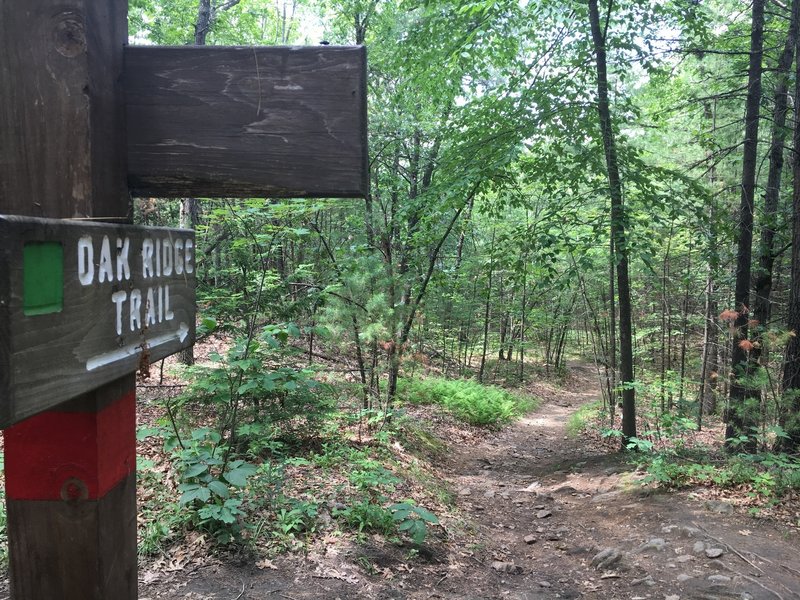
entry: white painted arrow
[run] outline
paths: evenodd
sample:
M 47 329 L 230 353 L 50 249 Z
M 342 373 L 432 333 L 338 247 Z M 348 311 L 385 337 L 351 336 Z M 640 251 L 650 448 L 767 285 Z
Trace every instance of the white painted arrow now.
M 142 343 L 137 344 L 130 344 L 109 352 L 103 353 L 90 358 L 86 361 L 86 367 L 87 371 L 92 371 L 127 358 L 141 353 L 142 349 Z M 156 336 L 146 341 L 147 348 L 153 348 L 177 339 L 183 344 L 189 332 L 189 327 L 185 322 L 181 322 L 179 328 L 175 331 Z

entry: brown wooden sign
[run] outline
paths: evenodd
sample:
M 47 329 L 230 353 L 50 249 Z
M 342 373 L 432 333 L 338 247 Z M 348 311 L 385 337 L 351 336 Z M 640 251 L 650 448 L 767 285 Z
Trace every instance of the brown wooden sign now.
M 128 183 L 134 195 L 164 197 L 364 197 L 367 192 L 366 48 L 362 47 L 181 47 L 130 47 L 125 50 L 124 83 L 128 139 Z
M 0 215 L 0 427 L 5 427 L 111 381 L 193 344 L 195 331 L 195 282 L 194 231 L 182 229 L 153 228 Z

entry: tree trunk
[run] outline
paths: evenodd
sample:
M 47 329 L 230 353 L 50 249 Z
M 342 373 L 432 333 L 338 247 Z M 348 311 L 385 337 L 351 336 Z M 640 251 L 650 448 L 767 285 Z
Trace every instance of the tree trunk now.
M 199 215 L 200 209 L 199 202 L 194 198 L 186 198 L 181 200 L 180 211 L 180 228 L 195 229 L 199 222 Z M 179 352 L 178 359 L 181 364 L 189 366 L 195 364 L 194 351 L 194 346 L 189 346 Z
M 791 7 L 791 18 L 785 45 L 777 65 L 774 98 L 773 120 L 769 153 L 769 166 L 767 186 L 764 199 L 764 212 L 761 233 L 758 271 L 755 275 L 754 288 L 753 316 L 756 328 L 754 337 L 757 342 L 751 353 L 751 361 L 756 364 L 762 358 L 767 359 L 764 333 L 769 325 L 771 314 L 771 305 L 770 298 L 772 290 L 775 255 L 774 241 L 777 225 L 781 178 L 784 160 L 783 151 L 786 138 L 786 121 L 789 97 L 788 92 L 789 78 L 798 32 L 798 19 L 800 15 L 800 0 L 793 0 Z
M 604 149 L 611 202 L 611 235 L 617 260 L 617 284 L 619 315 L 620 373 L 623 386 L 622 443 L 625 448 L 629 440 L 636 436 L 636 423 L 633 360 L 632 313 L 628 266 L 628 249 L 626 235 L 626 221 L 622 193 L 622 188 L 609 103 L 606 58 L 605 35 L 601 28 L 597 0 L 589 0 L 590 23 L 596 58 L 598 104 L 598 112 Z
M 758 396 L 748 379 L 753 373 L 754 369 L 749 357 L 748 325 L 750 309 L 750 295 L 754 199 L 757 159 L 757 149 L 761 92 L 764 14 L 765 0 L 753 0 L 752 12 L 751 45 L 746 106 L 745 136 L 742 169 L 742 183 L 739 222 L 739 235 L 737 251 L 737 266 L 735 292 L 735 308 L 737 314 L 731 348 L 731 368 L 732 376 L 729 395 L 729 408 L 727 417 L 726 438 L 730 439 L 752 434 L 751 429 L 756 423 Z M 754 442 L 749 441 L 742 448 L 752 452 L 756 446 Z
M 715 321 L 718 310 L 715 294 L 715 280 L 719 264 L 719 259 L 717 250 L 715 197 L 712 196 L 708 209 L 709 232 L 707 242 L 708 261 L 705 289 L 705 307 L 699 407 L 697 420 L 698 428 L 702 428 L 703 416 L 716 413 L 717 383 L 719 365 L 717 344 L 718 338 Z M 716 132 L 716 104 L 713 108 L 709 102 L 705 104 L 705 115 L 711 122 L 712 132 Z M 716 186 L 716 166 L 713 161 L 713 157 L 709 154 L 709 158 L 712 162 L 709 174 L 709 182 L 713 190 Z
M 211 0 L 199 0 L 197 20 L 195 26 L 194 45 L 206 45 L 206 39 L 211 23 Z
M 489 324 L 491 300 L 492 284 L 494 264 L 494 247 L 495 233 L 493 227 L 490 250 L 490 257 L 488 279 L 485 302 L 484 313 L 484 322 L 483 343 L 481 359 L 478 377 L 479 382 L 483 384 L 488 343 Z
M 791 275 L 788 306 L 787 328 L 791 333 L 787 344 L 783 375 L 783 400 L 784 406 L 781 416 L 781 424 L 789 437 L 781 443 L 785 450 L 796 453 L 800 448 L 800 239 L 800 118 L 799 111 L 795 110 L 795 120 L 793 140 L 794 150 L 792 161 L 793 179 L 792 220 L 793 225 L 791 257 Z M 796 50 L 795 103 L 800 97 L 800 44 L 800 38 L 797 39 Z

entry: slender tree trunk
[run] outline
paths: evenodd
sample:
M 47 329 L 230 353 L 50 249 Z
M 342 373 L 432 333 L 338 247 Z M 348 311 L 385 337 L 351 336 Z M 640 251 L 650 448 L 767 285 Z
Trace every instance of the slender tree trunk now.
M 207 36 L 211 22 L 211 0 L 199 0 L 197 19 L 195 26 L 194 43 L 196 45 L 205 45 Z
M 783 377 L 783 409 L 780 419 L 781 423 L 789 438 L 781 443 L 785 450 L 793 452 L 800 450 L 800 112 L 796 107 L 793 141 L 794 151 L 792 159 L 793 185 L 792 210 L 792 225 L 791 274 L 788 307 L 787 329 L 791 332 L 786 350 Z M 800 42 L 799 36 L 796 47 L 795 104 L 800 103 Z
M 669 349 L 669 331 L 671 327 L 671 320 L 667 319 L 671 311 L 668 295 L 669 268 L 671 255 L 671 245 L 673 236 L 674 222 L 671 225 L 662 266 L 661 291 L 662 300 L 661 319 L 661 349 L 660 372 L 660 411 L 663 416 L 667 409 L 666 398 L 667 394 L 666 387 L 666 373 L 670 366 L 671 359 Z
M 181 200 L 179 221 L 181 228 L 195 229 L 199 223 L 199 216 L 200 208 L 198 200 L 194 198 L 186 198 Z M 194 350 L 194 346 L 189 346 L 179 352 L 178 359 L 181 364 L 188 365 L 192 365 L 195 363 Z
M 606 369 L 609 394 L 609 422 L 614 428 L 619 392 L 617 388 L 618 376 L 617 344 L 616 295 L 616 255 L 613 236 L 609 238 L 609 300 L 608 353 L 603 355 L 607 357 Z
M 632 312 L 628 266 L 628 250 L 626 234 L 626 221 L 621 182 L 609 102 L 606 59 L 605 32 L 601 30 L 597 0 L 589 0 L 590 23 L 596 58 L 597 76 L 598 111 L 605 155 L 611 203 L 611 235 L 617 260 L 617 284 L 619 311 L 620 375 L 623 386 L 622 441 L 624 449 L 630 439 L 636 436 L 636 421 L 633 359 Z
M 704 324 L 700 395 L 698 413 L 698 429 L 702 428 L 703 414 L 712 414 L 716 411 L 717 385 L 717 373 L 719 369 L 716 326 L 715 318 L 718 313 L 718 307 L 715 294 L 715 280 L 719 264 L 716 230 L 716 195 L 713 195 L 709 203 L 708 214 L 709 230 L 707 242 L 708 259 L 705 292 L 705 301 Z M 712 133 L 716 131 L 716 104 L 713 108 L 708 102 L 705 107 L 706 118 L 711 121 Z M 716 193 L 716 167 L 713 161 L 709 174 L 709 182 L 712 188 L 712 192 Z M 712 160 L 709 152 L 709 159 Z
M 478 381 L 483 383 L 488 344 L 489 324 L 493 275 L 494 265 L 494 251 L 495 231 L 493 227 L 492 232 L 490 251 L 490 259 L 484 311 L 484 322 L 483 343 L 481 359 L 478 377 Z
M 684 296 L 682 306 L 682 316 L 680 358 L 680 368 L 679 387 L 678 408 L 679 414 L 683 415 L 683 410 L 685 383 L 687 344 L 687 339 L 689 335 L 689 300 L 691 276 L 691 268 L 692 264 L 691 259 L 692 246 L 690 242 L 688 253 L 685 279 Z
M 525 344 L 526 312 L 527 294 L 527 254 L 523 259 L 523 286 L 522 290 L 521 307 L 520 341 L 518 354 L 519 360 L 519 380 L 521 385 L 524 382 Z
M 727 440 L 752 433 L 752 427 L 756 424 L 758 397 L 757 391 L 752 389 L 752 383 L 748 381 L 754 370 L 749 358 L 748 323 L 750 316 L 750 295 L 754 199 L 757 162 L 757 153 L 763 46 L 764 10 L 765 0 L 753 0 L 752 11 L 751 45 L 746 106 L 745 135 L 742 168 L 742 178 L 735 294 L 735 308 L 737 315 L 731 349 L 731 378 L 726 436 Z M 748 441 L 742 448 L 751 451 L 755 450 L 756 444 Z
M 800 0 L 793 0 L 791 7 L 791 18 L 785 45 L 777 64 L 774 100 L 773 120 L 769 153 L 769 166 L 767 186 L 764 198 L 764 209 L 759 250 L 759 265 L 754 280 L 753 318 L 755 322 L 754 338 L 758 343 L 754 345 L 751 356 L 753 363 L 760 362 L 763 353 L 764 364 L 768 359 L 764 333 L 768 327 L 771 315 L 771 298 L 775 257 L 774 241 L 777 225 L 780 188 L 784 159 L 783 151 L 787 135 L 786 130 L 789 96 L 788 91 L 789 77 L 798 35 L 798 20 L 800 16 Z

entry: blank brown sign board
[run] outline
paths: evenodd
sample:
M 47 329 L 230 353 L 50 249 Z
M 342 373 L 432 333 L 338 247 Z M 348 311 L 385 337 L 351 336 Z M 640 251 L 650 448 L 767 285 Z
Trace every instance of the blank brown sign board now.
M 160 197 L 365 197 L 367 190 L 366 50 L 362 47 L 126 47 L 124 85 L 127 116 L 128 182 L 134 195 Z
M 193 344 L 195 333 L 195 297 L 194 232 L 190 230 L 130 226 L 0 215 L 0 429 L 139 369 L 145 363 L 159 360 Z

